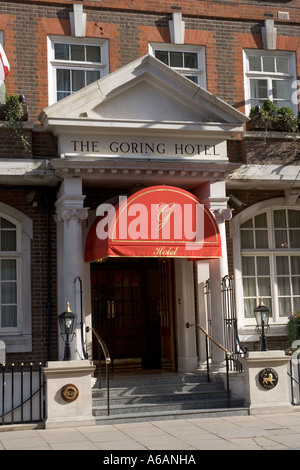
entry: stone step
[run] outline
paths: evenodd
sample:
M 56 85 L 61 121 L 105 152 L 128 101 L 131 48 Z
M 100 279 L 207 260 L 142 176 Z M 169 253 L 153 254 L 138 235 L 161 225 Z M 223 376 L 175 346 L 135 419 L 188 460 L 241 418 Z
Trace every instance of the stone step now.
M 109 401 L 110 405 L 110 413 L 107 417 L 107 394 L 104 377 L 102 379 L 102 389 L 94 387 L 92 392 L 93 398 L 93 413 L 97 423 L 120 420 L 120 422 L 141 421 L 148 419 L 162 419 L 174 416 L 178 417 L 202 415 L 209 409 L 210 413 L 228 409 L 228 401 L 227 392 L 222 381 L 213 381 L 207 382 L 206 374 L 193 373 L 189 374 L 169 373 L 147 373 L 117 374 L 110 379 Z M 231 412 L 233 411 L 233 407 L 241 413 L 245 413 L 242 402 L 236 401 L 231 403 Z

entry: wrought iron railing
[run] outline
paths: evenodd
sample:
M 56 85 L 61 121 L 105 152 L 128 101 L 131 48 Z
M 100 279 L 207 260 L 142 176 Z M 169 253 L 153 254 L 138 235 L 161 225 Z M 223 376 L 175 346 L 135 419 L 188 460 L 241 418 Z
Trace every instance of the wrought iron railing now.
M 186 323 L 186 328 L 192 327 L 196 327 L 197 328 L 203 333 L 204 333 L 206 342 L 206 351 L 210 350 L 208 344 L 210 340 L 213 343 L 225 353 L 226 375 L 226 380 L 227 400 L 227 404 L 229 408 L 231 404 L 230 392 L 229 373 L 229 363 L 232 356 L 232 352 L 231 352 L 226 348 L 223 346 L 216 340 L 199 324 L 194 324 Z M 210 359 L 208 353 L 206 359 L 207 365 L 206 363 L 207 371 L 207 377 L 208 383 L 210 380 Z
M 40 422 L 44 420 L 44 382 L 42 368 L 42 363 L 35 364 L 31 363 L 27 365 L 23 363 L 18 364 L 12 363 L 10 365 L 4 364 L 0 364 L 0 388 L 1 392 L 0 409 L 0 425 L 21 424 L 25 423 Z
M 92 331 L 97 341 L 98 347 L 98 388 L 101 388 L 102 381 L 101 372 L 101 357 L 103 353 L 105 363 L 106 377 L 107 404 L 107 415 L 110 415 L 110 395 L 109 372 L 109 368 L 111 363 L 111 359 L 109 351 L 103 339 L 97 331 L 96 329 L 92 328 L 91 329 Z M 87 333 L 90 329 L 91 328 L 87 327 L 86 329 Z

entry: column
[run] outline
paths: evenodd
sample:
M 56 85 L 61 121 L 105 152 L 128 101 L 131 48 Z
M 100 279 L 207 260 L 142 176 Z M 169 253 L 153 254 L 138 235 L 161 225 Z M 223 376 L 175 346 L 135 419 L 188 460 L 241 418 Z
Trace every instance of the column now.
M 226 195 L 225 180 L 219 182 L 211 183 L 210 192 L 210 209 L 216 219 L 220 233 L 222 248 L 222 258 L 210 260 L 210 265 L 209 269 L 210 273 L 211 310 L 212 318 L 212 337 L 218 341 L 223 346 L 225 342 L 224 331 L 225 331 L 224 326 L 223 308 L 221 288 L 221 281 L 224 276 L 228 274 L 228 262 L 227 253 L 226 232 L 225 221 L 230 220 L 232 216 L 231 209 L 226 208 L 228 199 Z M 217 364 L 224 362 L 224 353 L 221 349 L 214 345 L 213 346 L 213 362 Z
M 81 337 L 80 324 L 81 320 L 80 303 L 77 298 L 78 294 L 76 288 L 75 281 L 78 276 L 82 279 L 84 268 L 84 249 L 82 229 L 82 221 L 88 217 L 88 208 L 83 207 L 85 196 L 82 195 L 82 182 L 81 178 L 67 178 L 62 182 L 56 203 L 57 241 L 57 282 L 58 315 L 66 309 L 67 302 L 69 302 L 71 310 L 77 315 L 76 335 L 71 343 L 72 359 L 83 359 L 83 353 L 81 343 Z M 64 348 L 64 343 L 60 337 L 59 346 L 59 360 L 63 360 Z
M 176 315 L 177 345 L 178 371 L 186 372 L 195 370 L 197 366 L 196 333 L 195 328 L 186 328 L 186 323 L 195 324 L 194 286 L 193 271 L 193 263 L 186 259 L 175 259 L 175 281 Z

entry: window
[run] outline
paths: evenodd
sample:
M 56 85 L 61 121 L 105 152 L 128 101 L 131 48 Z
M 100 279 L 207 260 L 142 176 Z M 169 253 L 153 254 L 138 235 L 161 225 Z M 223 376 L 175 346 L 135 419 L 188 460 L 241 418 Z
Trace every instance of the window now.
M 108 73 L 108 45 L 107 41 L 90 39 L 80 40 L 62 37 L 49 38 L 49 53 L 50 59 L 49 74 L 49 84 L 50 88 L 49 93 L 50 104 L 60 100 L 74 93 L 82 88 L 99 79 Z
M 1 287 L 0 292 L 0 328 L 17 328 L 18 324 L 17 319 L 17 268 L 17 263 L 18 259 L 17 252 L 17 226 L 2 216 L 0 219 L 0 283 Z
M 22 352 L 31 351 L 32 334 L 31 319 L 31 281 L 29 273 L 31 272 L 31 251 L 32 223 L 30 219 L 21 212 L 6 204 L 0 203 L 0 339 L 5 342 L 7 352 Z
M 181 47 L 177 45 L 175 46 L 171 44 L 152 44 L 150 47 L 150 53 L 167 65 L 174 69 L 179 73 L 183 75 L 204 88 L 206 88 L 205 61 L 205 47 L 185 46 Z
M 246 76 L 245 83 L 246 113 L 249 114 L 252 107 L 258 106 L 262 106 L 265 100 L 270 99 L 278 108 L 284 106 L 292 108 L 296 113 L 297 103 L 292 103 L 293 83 L 296 79 L 296 72 L 295 57 L 293 53 L 281 52 L 272 53 L 265 51 L 249 51 L 245 53 L 245 68 Z
M 239 227 L 240 262 L 237 260 L 237 270 L 240 265 L 242 294 L 241 304 L 245 320 L 254 319 L 254 309 L 258 304 L 261 296 L 270 310 L 274 322 L 283 322 L 289 315 L 300 311 L 300 208 L 292 208 L 272 207 L 243 220 Z

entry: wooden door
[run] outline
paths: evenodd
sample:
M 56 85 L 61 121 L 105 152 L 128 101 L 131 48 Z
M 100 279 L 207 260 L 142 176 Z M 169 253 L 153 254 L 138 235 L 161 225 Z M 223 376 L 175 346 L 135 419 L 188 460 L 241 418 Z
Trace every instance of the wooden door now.
M 141 269 L 132 268 L 110 267 L 92 269 L 91 274 L 92 308 L 93 322 L 93 326 L 99 333 L 105 342 L 113 359 L 122 358 L 130 358 L 143 357 L 144 352 L 145 316 L 144 273 Z

